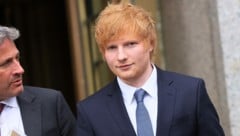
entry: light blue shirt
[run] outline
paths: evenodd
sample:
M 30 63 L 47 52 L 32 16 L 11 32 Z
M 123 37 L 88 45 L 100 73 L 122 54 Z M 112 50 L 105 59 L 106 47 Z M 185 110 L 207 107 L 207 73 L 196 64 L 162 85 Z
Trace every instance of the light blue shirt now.
M 153 129 L 154 135 L 156 136 L 157 119 L 158 103 L 158 94 L 157 77 L 157 73 L 156 68 L 153 64 L 153 70 L 149 78 L 144 84 L 141 88 L 145 90 L 146 91 L 148 95 L 146 95 L 144 99 L 144 103 L 147 109 L 150 116 L 151 121 Z M 140 89 L 129 85 L 125 83 L 118 77 L 117 76 L 118 83 L 121 90 L 125 106 L 127 110 L 129 117 L 134 128 L 135 132 L 137 132 L 136 117 L 136 110 L 137 104 L 135 99 L 134 96 L 135 91 L 138 89 Z
M 23 123 L 20 110 L 16 97 L 13 97 L 3 101 L 0 102 L 5 104 L 5 106 L 0 116 L 0 120 L 1 136 L 10 136 L 10 135 L 13 131 L 21 136 L 25 136 L 24 127 L 23 128 Z

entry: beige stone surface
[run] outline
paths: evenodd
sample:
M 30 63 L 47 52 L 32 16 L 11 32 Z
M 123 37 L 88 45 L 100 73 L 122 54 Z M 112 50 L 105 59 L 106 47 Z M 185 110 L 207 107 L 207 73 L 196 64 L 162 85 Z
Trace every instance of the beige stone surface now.
M 226 84 L 228 103 L 229 103 L 230 115 L 230 121 L 232 136 L 240 136 L 240 82 L 240 30 L 240 0 L 217 0 L 218 4 L 218 9 L 219 21 L 221 40 L 221 44 L 223 52 L 224 64 L 224 71 Z
M 220 117 L 221 123 L 223 125 L 226 136 L 230 136 L 231 134 L 229 123 L 229 114 L 227 97 L 223 60 L 223 55 L 221 47 L 221 41 L 219 32 L 219 28 L 217 4 L 215 1 L 203 0 L 170 0 L 161 0 L 162 26 L 163 34 L 163 43 L 165 56 L 166 68 L 169 70 L 203 78 L 205 80 L 208 92 L 217 110 Z

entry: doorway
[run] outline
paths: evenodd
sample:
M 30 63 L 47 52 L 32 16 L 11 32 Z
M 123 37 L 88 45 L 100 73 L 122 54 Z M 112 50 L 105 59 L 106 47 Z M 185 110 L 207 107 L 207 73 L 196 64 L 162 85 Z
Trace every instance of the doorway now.
M 24 79 L 24 84 L 29 85 L 45 87 L 56 89 L 61 91 L 63 94 L 74 113 L 75 113 L 76 102 L 75 93 L 76 92 L 74 86 L 73 77 L 69 39 L 68 28 L 66 16 L 66 7 L 65 0 L 0 0 L 0 25 L 13 26 L 20 30 L 21 35 L 19 39 L 16 40 L 16 44 L 21 54 L 21 63 L 25 70 Z

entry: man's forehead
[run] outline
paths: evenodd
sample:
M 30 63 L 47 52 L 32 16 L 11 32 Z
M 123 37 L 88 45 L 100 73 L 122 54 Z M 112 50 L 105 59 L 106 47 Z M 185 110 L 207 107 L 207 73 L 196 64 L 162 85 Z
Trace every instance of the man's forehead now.
M 11 52 L 15 54 L 19 54 L 19 52 L 16 46 L 15 47 L 15 43 L 11 40 L 7 38 L 6 37 L 0 46 L 0 56 L 1 56 L 8 52 Z

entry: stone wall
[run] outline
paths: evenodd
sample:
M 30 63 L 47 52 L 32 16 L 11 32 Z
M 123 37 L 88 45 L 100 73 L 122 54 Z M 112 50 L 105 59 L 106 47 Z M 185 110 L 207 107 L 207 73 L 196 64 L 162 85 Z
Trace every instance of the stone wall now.
M 226 75 L 224 70 L 225 66 L 225 54 L 223 53 L 222 42 L 220 33 L 222 33 L 219 28 L 218 10 L 216 1 L 212 0 L 211 1 L 207 0 L 160 0 L 160 5 L 162 21 L 162 31 L 164 51 L 165 56 L 166 68 L 168 70 L 174 71 L 186 74 L 203 78 L 205 80 L 208 93 L 216 108 L 220 118 L 221 123 L 224 129 L 226 136 L 230 136 L 231 132 L 229 118 L 229 101 L 227 96 L 229 95 L 228 90 L 228 85 L 226 85 Z
M 231 128 L 232 136 L 240 136 L 240 0 L 217 0 L 219 20 L 220 31 L 221 39 L 221 44 L 223 53 L 225 81 L 226 81 L 227 96 L 229 105 L 230 115 L 230 124 Z

